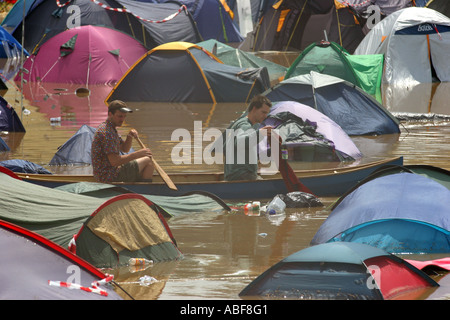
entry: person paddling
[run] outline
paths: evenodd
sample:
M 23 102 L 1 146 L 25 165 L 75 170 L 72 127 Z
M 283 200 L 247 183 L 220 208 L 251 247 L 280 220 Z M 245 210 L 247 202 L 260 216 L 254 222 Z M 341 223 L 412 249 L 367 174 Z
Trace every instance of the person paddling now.
M 153 176 L 154 168 L 152 157 L 152 151 L 148 148 L 144 148 L 134 152 L 128 153 L 131 148 L 133 138 L 138 138 L 138 132 L 134 129 L 130 130 L 125 140 L 123 140 L 116 128 L 122 126 L 128 113 L 133 112 L 123 101 L 117 100 L 109 102 L 108 109 L 108 114 L 107 118 L 97 129 L 92 142 L 91 154 L 93 174 L 96 181 L 106 183 L 118 181 L 125 181 L 129 182 L 140 181 L 151 181 Z
M 232 134 L 226 137 L 224 148 L 227 151 L 227 144 L 231 144 L 228 148 L 234 148 L 233 157 L 225 157 L 224 172 L 224 179 L 228 181 L 239 180 L 256 180 L 261 178 L 257 173 L 258 168 L 257 155 L 256 156 L 257 148 L 256 143 L 260 134 L 265 134 L 270 138 L 272 126 L 258 127 L 265 120 L 269 113 L 272 105 L 271 101 L 266 97 L 262 95 L 256 95 L 250 102 L 247 115 L 239 118 L 226 130 Z M 238 161 L 241 156 L 245 157 L 244 161 Z M 244 150 L 240 150 L 240 146 L 245 146 Z

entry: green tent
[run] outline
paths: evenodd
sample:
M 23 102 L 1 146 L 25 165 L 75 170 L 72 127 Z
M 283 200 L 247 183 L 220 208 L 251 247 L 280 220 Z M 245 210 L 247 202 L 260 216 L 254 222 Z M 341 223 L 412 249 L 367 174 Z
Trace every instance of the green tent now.
M 0 219 L 10 222 L 36 233 L 70 250 L 96 267 L 113 267 L 126 264 L 129 258 L 145 258 L 156 262 L 175 260 L 182 257 L 169 228 L 157 206 L 150 200 L 138 194 L 131 193 L 119 195 L 108 199 L 83 195 L 44 187 L 22 181 L 2 172 L 0 172 Z
M 225 64 L 242 68 L 257 68 L 266 67 L 268 71 L 270 80 L 271 81 L 279 82 L 280 78 L 282 79 L 287 71 L 286 67 L 260 57 L 254 54 L 237 49 L 212 39 L 201 42 L 197 43 L 197 45 L 203 48 L 216 56 L 221 61 Z
M 192 214 L 206 212 L 218 212 L 223 210 L 230 211 L 230 207 L 221 199 L 213 194 L 205 191 L 196 191 L 180 196 L 167 196 L 142 194 L 142 196 L 154 203 L 166 218 L 181 216 L 187 214 Z M 121 186 L 92 182 L 81 182 L 77 183 L 66 184 L 55 188 L 55 190 L 62 190 L 67 192 L 89 196 L 98 198 L 109 199 L 122 194 L 133 193 L 129 190 Z
M 363 55 L 351 55 L 342 47 L 336 43 L 323 41 L 318 43 L 314 43 L 305 48 L 288 69 L 286 73 L 285 79 L 304 74 L 308 74 L 312 71 L 337 77 L 352 83 L 372 95 L 377 95 L 380 90 L 383 66 L 383 54 Z

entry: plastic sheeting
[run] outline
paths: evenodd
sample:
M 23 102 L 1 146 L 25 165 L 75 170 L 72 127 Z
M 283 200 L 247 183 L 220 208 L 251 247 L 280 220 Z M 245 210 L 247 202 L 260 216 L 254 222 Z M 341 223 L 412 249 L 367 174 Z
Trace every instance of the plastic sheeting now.
M 354 143 L 342 128 L 323 114 L 312 108 L 297 102 L 291 101 L 283 101 L 275 104 L 268 116 L 261 126 L 268 125 L 276 126 L 287 147 L 288 146 L 315 146 L 330 157 L 328 161 L 345 160 L 354 160 L 359 159 L 363 156 Z M 260 145 L 260 151 L 264 151 L 267 143 L 265 138 Z M 317 160 L 321 157 L 316 156 Z

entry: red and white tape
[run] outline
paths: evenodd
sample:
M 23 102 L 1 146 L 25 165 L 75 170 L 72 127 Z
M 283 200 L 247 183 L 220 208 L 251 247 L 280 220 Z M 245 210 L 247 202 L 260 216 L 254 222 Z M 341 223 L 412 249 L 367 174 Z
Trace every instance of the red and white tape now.
M 112 281 L 113 281 L 114 277 L 113 275 L 108 275 L 107 277 L 101 280 L 92 282 L 91 286 L 94 287 L 98 287 L 102 285 L 104 285 Z
M 143 18 L 137 15 L 125 8 L 113 8 L 106 5 L 96 0 L 90 0 L 94 3 L 107 10 L 109 10 L 117 12 L 123 12 L 131 14 L 140 20 L 152 23 L 163 23 L 171 20 L 174 18 L 183 11 L 187 12 L 187 8 L 185 5 L 181 5 L 181 7 L 176 12 L 161 20 L 151 20 Z M 67 1 L 63 4 L 61 4 L 59 0 L 56 0 L 57 6 L 59 7 L 63 7 L 69 4 L 72 0 Z
M 340 3 L 350 7 L 350 6 L 355 7 L 361 7 L 371 3 L 373 1 L 371 0 L 367 0 L 360 3 L 353 3 L 353 4 L 346 1 L 345 0 L 343 1 L 338 0 L 339 3 L 340 1 Z
M 49 280 L 48 283 L 51 286 L 63 287 L 65 288 L 72 289 L 76 289 L 84 291 L 98 294 L 102 296 L 108 296 L 108 292 L 97 287 L 85 287 L 78 284 L 73 283 L 69 283 L 61 281 L 55 281 Z

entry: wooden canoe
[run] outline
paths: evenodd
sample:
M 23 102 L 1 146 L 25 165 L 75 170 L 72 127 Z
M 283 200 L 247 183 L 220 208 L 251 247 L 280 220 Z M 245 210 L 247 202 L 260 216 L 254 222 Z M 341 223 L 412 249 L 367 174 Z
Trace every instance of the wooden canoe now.
M 275 174 L 262 180 L 250 181 L 223 181 L 223 173 L 171 173 L 170 177 L 177 187 L 177 191 L 169 189 L 159 175 L 154 176 L 153 182 L 140 182 L 130 183 L 124 182 L 114 183 L 114 185 L 122 187 L 134 192 L 142 194 L 178 196 L 195 191 L 206 191 L 224 199 L 248 200 L 257 199 L 272 199 L 276 194 L 288 192 L 280 173 Z M 395 157 L 369 163 L 329 169 L 305 170 L 296 170 L 295 173 L 302 183 L 312 191 L 316 196 L 323 197 L 340 196 L 360 181 L 376 170 L 387 165 L 403 165 L 403 157 Z M 15 173 L 23 180 L 36 184 L 52 188 L 70 183 L 87 182 L 95 182 L 92 175 L 35 174 L 23 173 Z

